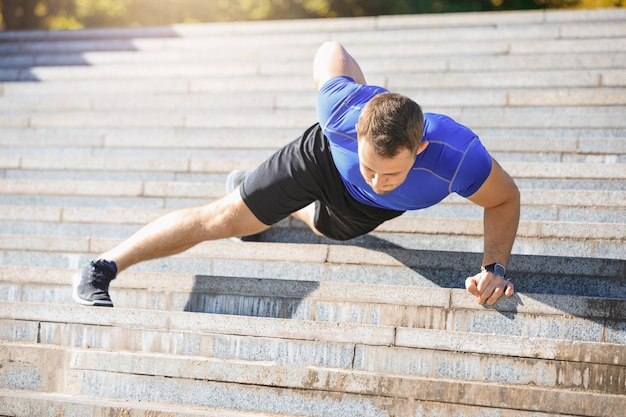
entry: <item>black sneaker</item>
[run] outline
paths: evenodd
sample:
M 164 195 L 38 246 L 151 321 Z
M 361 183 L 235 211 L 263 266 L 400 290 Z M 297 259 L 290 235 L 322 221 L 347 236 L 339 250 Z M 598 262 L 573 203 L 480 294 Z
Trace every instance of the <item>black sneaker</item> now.
M 226 192 L 229 193 L 238 187 L 244 180 L 244 179 L 250 175 L 252 171 L 248 171 L 232 170 L 228 175 L 226 183 Z M 256 242 L 260 241 L 260 234 L 253 234 L 253 235 L 238 237 L 233 237 L 232 239 L 237 241 L 250 242 Z
M 108 292 L 109 284 L 116 277 L 117 271 L 117 266 L 113 261 L 97 260 L 89 263 L 82 271 L 77 273 L 72 276 L 72 284 L 73 290 L 72 294 L 74 301 L 80 304 L 90 306 L 114 307 Z

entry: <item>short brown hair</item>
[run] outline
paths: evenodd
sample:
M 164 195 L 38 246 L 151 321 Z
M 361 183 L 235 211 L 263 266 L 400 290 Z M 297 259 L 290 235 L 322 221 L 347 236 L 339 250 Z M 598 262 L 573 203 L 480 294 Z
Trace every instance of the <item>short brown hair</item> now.
M 392 157 L 396 155 L 404 148 L 408 149 L 413 152 L 417 152 L 423 136 L 424 117 L 420 106 L 408 97 L 396 93 L 386 92 L 374 96 L 366 105 L 361 113 L 357 127 L 357 133 L 359 140 L 362 138 L 368 140 L 374 147 L 377 154 L 383 157 Z

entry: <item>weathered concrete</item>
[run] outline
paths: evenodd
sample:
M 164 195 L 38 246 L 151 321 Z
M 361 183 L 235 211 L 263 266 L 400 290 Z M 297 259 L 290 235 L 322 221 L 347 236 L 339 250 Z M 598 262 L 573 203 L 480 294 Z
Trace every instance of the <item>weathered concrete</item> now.
M 596 415 L 601 404 L 604 415 L 615 415 L 623 406 L 623 396 L 556 390 L 549 391 L 537 387 L 515 388 L 510 385 L 482 384 L 445 379 L 402 376 L 365 371 L 350 371 L 312 366 L 304 368 L 286 367 L 272 363 L 149 354 L 108 352 L 91 349 L 75 349 L 64 351 L 55 349 L 67 356 L 68 367 L 66 373 L 67 382 L 62 389 L 64 393 L 124 399 L 165 400 L 172 403 L 206 407 L 227 406 L 235 401 L 240 407 L 249 411 L 276 412 L 283 410 L 301 415 L 321 415 L 328 412 L 341 416 L 354 411 L 365 417 L 399 413 L 403 415 L 415 405 L 415 401 L 434 402 L 447 402 L 453 397 L 458 404 L 469 403 L 491 408 L 511 407 L 536 412 L 565 412 L 572 415 Z M 50 347 L 21 347 L 24 352 L 46 354 Z M 567 399 L 567 406 L 554 402 L 555 398 Z M 337 396 L 338 389 L 345 394 Z
M 256 413 L 210 408 L 158 403 L 147 403 L 143 401 L 116 400 L 108 399 L 104 400 L 73 394 L 58 394 L 25 392 L 21 390 L 0 390 L 0 413 L 16 417 L 50 416 L 59 417 L 195 417 L 199 416 L 208 417 L 292 417 L 287 415 Z
M 164 374 L 173 378 L 170 398 L 176 402 L 177 392 L 182 386 L 183 381 L 178 382 L 176 378 L 190 378 L 214 381 L 213 387 L 220 387 L 219 381 L 237 382 L 247 384 L 256 379 L 262 379 L 269 388 L 256 391 L 261 397 L 272 398 L 273 387 L 285 387 L 308 390 L 306 394 L 297 395 L 303 399 L 322 394 L 314 391 L 327 391 L 331 399 L 338 390 L 346 393 L 344 399 L 349 399 L 353 393 L 366 396 L 354 411 L 361 410 L 362 415 L 385 415 L 373 410 L 390 406 L 386 396 L 393 394 L 395 406 L 405 403 L 410 398 L 426 401 L 446 401 L 455 396 L 457 403 L 479 404 L 484 406 L 498 408 L 503 406 L 542 412 L 563 412 L 581 415 L 595 415 L 600 408 L 609 415 L 617 415 L 626 404 L 623 396 L 543 390 L 539 388 L 518 388 L 515 395 L 512 387 L 505 385 L 493 385 L 411 377 L 404 376 L 400 377 L 362 371 L 346 372 L 342 370 L 316 367 L 270 372 L 275 365 L 263 363 L 255 364 L 239 362 L 227 363 L 197 358 L 189 359 L 175 358 L 168 360 Z M 156 362 L 163 363 L 161 355 L 105 354 L 98 358 L 96 354 L 75 352 L 73 368 L 84 370 L 77 375 L 85 381 L 99 382 L 90 386 L 93 391 L 111 391 L 106 380 L 112 377 L 123 378 L 128 385 L 134 380 L 139 384 L 147 384 L 156 389 L 156 381 L 138 377 L 130 377 L 129 371 L 135 374 L 153 374 Z M 259 406 L 275 412 L 290 405 L 291 401 L 283 395 L 280 402 L 276 396 L 273 402 L 262 402 Z M 222 401 L 227 401 L 234 393 L 222 384 Z M 349 401 L 336 410 L 340 415 L 348 415 L 350 407 Z M 130 397 L 146 389 L 141 386 L 128 386 Z M 549 398 L 567 399 L 568 405 L 550 403 Z M 99 369 L 116 372 L 109 377 L 93 372 Z M 323 407 L 326 402 L 320 399 L 314 407 Z

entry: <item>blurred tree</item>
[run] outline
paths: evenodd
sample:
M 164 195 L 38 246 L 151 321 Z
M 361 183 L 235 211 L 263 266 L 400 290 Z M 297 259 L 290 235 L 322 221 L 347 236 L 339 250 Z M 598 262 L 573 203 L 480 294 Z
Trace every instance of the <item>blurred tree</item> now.
M 0 10 L 2 14 L 3 22 L 4 26 L 9 29 L 29 29 L 39 27 L 41 23 L 41 17 L 36 15 L 35 11 L 38 1 L 36 0 L 3 0 L 0 4 Z
M 64 0 L 73 3 L 73 16 L 85 27 L 118 26 L 128 26 L 129 7 L 135 0 Z M 60 1 L 58 0 L 47 0 L 50 1 Z M 162 3 L 160 0 L 158 3 Z
M 542 8 L 583 7 L 591 8 L 602 7 L 626 7 L 626 0 L 474 0 L 461 2 L 453 0 L 245 0 L 40 0 L 0 0 L 1 21 L 4 28 L 9 30 L 28 29 L 72 29 L 88 27 L 135 26 L 164 25 L 178 23 L 298 18 L 367 16 L 399 14 L 531 9 Z

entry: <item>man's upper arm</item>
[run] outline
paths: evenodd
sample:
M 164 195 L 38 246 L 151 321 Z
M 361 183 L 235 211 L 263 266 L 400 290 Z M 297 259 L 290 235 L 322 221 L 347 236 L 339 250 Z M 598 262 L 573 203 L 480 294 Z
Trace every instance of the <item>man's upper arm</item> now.
M 486 208 L 490 208 L 500 205 L 513 198 L 518 198 L 519 192 L 513 180 L 493 158 L 492 161 L 492 167 L 489 175 L 485 181 L 477 191 L 467 198 L 474 203 Z
M 339 76 L 346 76 L 351 78 L 359 84 L 366 84 L 364 76 L 358 64 L 340 43 L 328 41 L 322 44 L 315 55 L 313 75 L 316 88 L 319 90 L 324 83 L 333 78 Z

